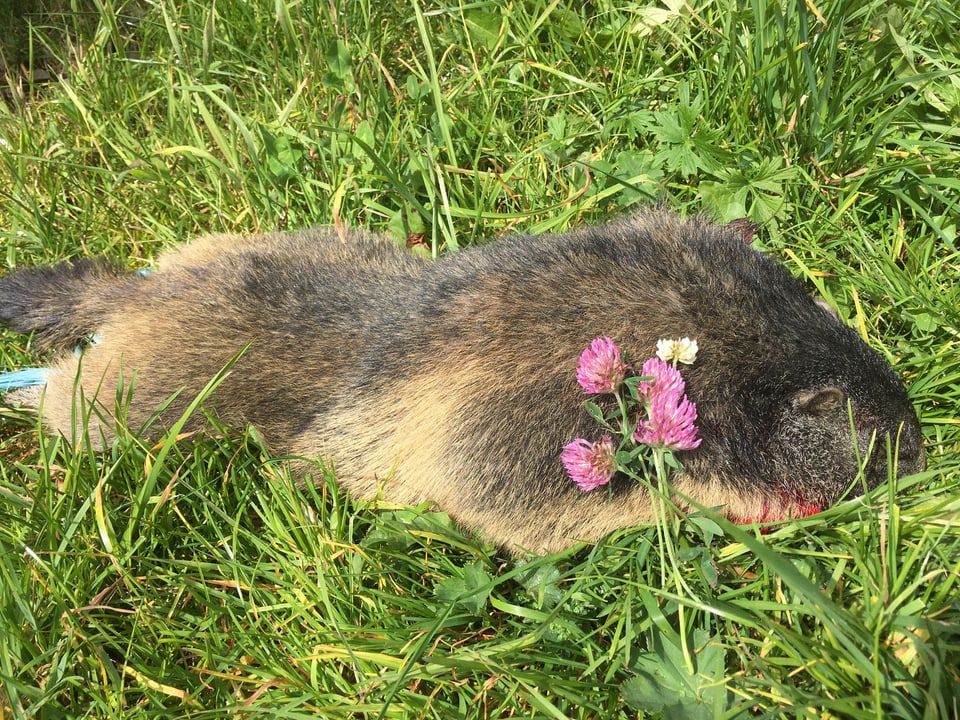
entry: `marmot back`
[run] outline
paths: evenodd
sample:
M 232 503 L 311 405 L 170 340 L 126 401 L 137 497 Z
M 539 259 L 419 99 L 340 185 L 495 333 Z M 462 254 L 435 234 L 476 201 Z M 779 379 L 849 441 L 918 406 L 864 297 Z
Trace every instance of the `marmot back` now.
M 509 548 L 552 550 L 653 518 L 647 489 L 616 476 L 609 492 L 583 493 L 566 477 L 559 458 L 562 446 L 575 437 L 597 437 L 599 429 L 583 410 L 583 395 L 573 376 L 579 354 L 594 337 L 609 335 L 634 362 L 653 355 L 658 338 L 690 336 L 701 345 L 697 363 L 684 371 L 689 397 L 697 403 L 702 444 L 679 454 L 685 469 L 673 482 L 677 491 L 736 520 L 783 517 L 799 508 L 815 512 L 850 492 L 858 472 L 857 454 L 877 446 L 864 472 L 870 488 L 887 478 L 885 440 L 899 441 L 899 472 L 908 474 L 924 467 L 920 429 L 901 380 L 875 351 L 805 293 L 801 283 L 744 242 L 742 230 L 655 212 L 558 235 L 511 238 L 428 262 L 371 235 L 320 230 L 246 237 L 210 236 L 162 258 L 148 277 L 120 274 L 92 263 L 21 271 L 0 279 L 0 321 L 65 351 L 49 368 L 42 394 L 45 425 L 71 438 L 75 386 L 109 418 L 118 382 L 136 379 L 126 422 L 137 428 L 176 391 L 181 392 L 158 421 L 176 419 L 194 396 L 243 348 L 249 346 L 207 404 L 227 423 L 252 423 L 276 453 L 331 459 L 339 481 L 355 495 L 415 503 L 432 500 L 461 522 Z M 41 390 L 27 390 L 11 398 L 36 407 Z M 96 338 L 78 357 L 72 348 L 83 337 Z

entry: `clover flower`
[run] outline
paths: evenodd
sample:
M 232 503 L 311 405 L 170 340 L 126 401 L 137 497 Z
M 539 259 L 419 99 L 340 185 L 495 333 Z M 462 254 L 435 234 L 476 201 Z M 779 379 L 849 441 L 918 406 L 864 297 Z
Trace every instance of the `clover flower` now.
M 655 395 L 682 395 L 685 388 L 685 383 L 679 370 L 659 358 L 649 358 L 643 365 L 641 369 L 641 376 L 653 378 L 651 380 L 641 381 L 638 385 L 638 391 L 641 397 L 648 401 Z
M 698 431 L 695 422 L 697 418 L 696 404 L 689 401 L 684 393 L 685 383 L 678 369 L 659 358 L 651 358 L 644 363 L 641 374 L 653 379 L 639 382 L 638 389 L 647 411 L 647 419 L 638 423 L 638 428 L 634 435 L 634 440 L 639 443 L 671 450 L 687 450 L 699 447 L 701 440 L 697 437 Z
M 678 362 L 689 365 L 695 361 L 698 350 L 698 344 L 696 340 L 685 337 L 681 339 L 661 339 L 657 341 L 657 349 L 656 354 L 658 358 L 665 362 Z
M 634 436 L 635 442 L 669 450 L 692 450 L 699 446 L 702 440 L 698 436 L 696 405 L 681 393 L 659 393 L 653 395 L 649 402 L 648 411 L 648 419 L 640 421 Z
M 608 337 L 597 337 L 581 354 L 575 378 L 587 394 L 598 394 L 613 393 L 618 390 L 625 377 L 628 366 L 622 362 L 620 351 L 616 344 Z
M 564 446 L 561 456 L 561 460 L 569 476 L 584 491 L 590 491 L 609 483 L 616 469 L 614 442 L 608 435 L 601 440 L 593 443 L 581 438 L 576 439 Z

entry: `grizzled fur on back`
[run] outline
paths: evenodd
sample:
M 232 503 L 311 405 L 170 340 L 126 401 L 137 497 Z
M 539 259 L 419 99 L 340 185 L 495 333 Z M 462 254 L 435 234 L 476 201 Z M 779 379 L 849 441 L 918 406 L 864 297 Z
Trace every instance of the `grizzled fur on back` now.
M 677 492 L 739 520 L 772 519 L 824 508 L 850 491 L 858 472 L 858 456 L 877 446 L 864 472 L 871 488 L 886 478 L 886 438 L 899 445 L 900 473 L 923 468 L 920 428 L 901 381 L 877 353 L 806 293 L 798 280 L 744 242 L 742 229 L 655 212 L 559 235 L 510 238 L 433 262 L 419 259 L 377 236 L 322 229 L 248 237 L 210 236 L 162 258 L 148 277 L 121 274 L 92 263 L 21 271 L 0 279 L 0 322 L 65 351 L 52 366 L 41 404 L 49 430 L 73 436 L 75 386 L 109 417 L 119 381 L 134 385 L 127 420 L 132 428 L 147 420 L 174 392 L 181 391 L 159 421 L 175 421 L 192 398 L 241 350 L 248 346 L 207 405 L 227 423 L 252 423 L 277 453 L 332 459 L 339 481 L 355 495 L 415 503 L 432 500 L 466 525 L 510 548 L 553 550 L 653 518 L 649 491 L 625 478 L 614 478 L 611 492 L 582 493 L 565 475 L 559 459 L 561 447 L 575 437 L 596 438 L 600 430 L 583 410 L 583 394 L 573 377 L 580 351 L 596 336 L 610 335 L 635 364 L 654 354 L 657 338 L 696 337 L 700 350 L 696 364 L 683 368 L 689 397 L 697 403 L 702 445 L 679 455 L 685 470 L 672 481 Z M 37 406 L 40 388 L 19 392 L 12 400 Z M 87 335 L 97 337 L 78 357 L 72 347 Z

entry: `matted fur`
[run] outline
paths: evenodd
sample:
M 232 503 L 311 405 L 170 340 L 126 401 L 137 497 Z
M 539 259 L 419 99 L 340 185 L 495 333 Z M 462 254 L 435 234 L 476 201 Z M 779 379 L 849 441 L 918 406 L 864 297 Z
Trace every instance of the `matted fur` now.
M 65 351 L 53 364 L 43 398 L 44 422 L 51 432 L 74 436 L 75 387 L 109 418 L 120 382 L 134 387 L 127 422 L 137 428 L 175 391 L 181 392 L 159 420 L 174 421 L 189 402 L 244 346 L 249 346 L 206 404 L 227 423 L 253 423 L 275 452 L 332 459 L 340 482 L 359 498 L 384 497 L 402 502 L 434 501 L 459 521 L 507 547 L 551 551 L 653 518 L 649 490 L 618 476 L 607 490 L 584 494 L 565 475 L 559 459 L 561 447 L 575 437 L 597 438 L 599 429 L 583 410 L 583 395 L 573 376 L 580 352 L 595 336 L 610 335 L 634 364 L 654 354 L 657 338 L 691 336 L 701 345 L 697 363 L 684 370 L 688 394 L 698 405 L 701 447 L 679 455 L 686 470 L 673 480 L 677 491 L 739 519 L 787 515 L 793 506 L 827 506 L 848 491 L 858 472 L 847 402 L 861 450 L 899 437 L 900 473 L 924 467 L 920 430 L 901 381 L 885 362 L 773 261 L 747 246 L 743 229 L 654 212 L 560 235 L 506 239 L 431 263 L 366 233 L 322 229 L 245 237 L 210 235 L 160 258 L 155 272 L 144 278 L 117 272 L 92 262 L 21 271 L 0 279 L 0 321 Z M 885 451 L 877 451 L 865 470 L 869 487 L 886 478 Z M 97 341 L 74 355 L 76 341 L 93 334 Z M 38 391 L 18 395 L 26 405 L 38 405 Z

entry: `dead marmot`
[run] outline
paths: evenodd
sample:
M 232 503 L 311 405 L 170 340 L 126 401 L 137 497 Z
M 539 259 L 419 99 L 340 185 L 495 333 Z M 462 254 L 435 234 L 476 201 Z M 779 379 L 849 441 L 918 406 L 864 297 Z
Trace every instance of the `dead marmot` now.
M 804 291 L 802 283 L 744 241 L 744 227 L 722 226 L 656 211 L 562 234 L 506 239 L 428 262 L 370 234 L 319 229 L 245 237 L 211 235 L 159 259 L 156 271 L 143 278 L 91 261 L 14 272 L 0 280 L 0 322 L 63 352 L 45 373 L 45 385 L 12 392 L 10 401 L 41 408 L 49 431 L 73 437 L 75 387 L 109 416 L 115 407 L 117 382 L 134 383 L 127 426 L 143 424 L 175 391 L 181 391 L 159 420 L 169 424 L 243 346 L 249 346 L 206 404 L 226 423 L 254 425 L 276 453 L 332 459 L 340 483 L 358 498 L 383 497 L 406 504 L 432 501 L 466 526 L 506 547 L 548 552 L 653 518 L 648 488 L 616 476 L 609 489 L 584 494 L 566 475 L 560 461 L 561 447 L 575 437 L 597 438 L 601 430 L 583 409 L 584 394 L 574 378 L 578 357 L 593 338 L 609 335 L 635 364 L 653 355 L 658 338 L 692 337 L 700 343 L 698 362 L 683 369 L 688 395 L 698 406 L 701 446 L 678 454 L 685 470 L 671 481 L 677 491 L 736 520 L 770 519 L 822 509 L 850 492 L 859 493 L 857 455 L 876 445 L 864 475 L 870 488 L 888 477 L 886 439 L 899 444 L 899 473 L 906 474 L 925 467 L 920 428 L 901 380 L 875 351 Z M 78 340 L 96 338 L 76 354 Z

